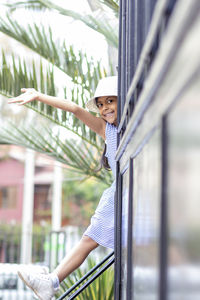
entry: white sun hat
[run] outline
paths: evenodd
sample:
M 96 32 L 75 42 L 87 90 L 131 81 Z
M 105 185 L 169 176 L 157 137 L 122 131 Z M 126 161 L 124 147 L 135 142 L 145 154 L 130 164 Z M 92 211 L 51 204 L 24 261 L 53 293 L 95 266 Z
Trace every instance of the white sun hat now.
M 106 77 L 100 80 L 98 84 L 93 98 L 90 99 L 86 104 L 86 106 L 90 111 L 98 113 L 99 111 L 99 109 L 97 108 L 95 99 L 99 97 L 106 96 L 116 96 L 118 95 L 117 82 L 117 76 L 108 76 L 110 77 Z

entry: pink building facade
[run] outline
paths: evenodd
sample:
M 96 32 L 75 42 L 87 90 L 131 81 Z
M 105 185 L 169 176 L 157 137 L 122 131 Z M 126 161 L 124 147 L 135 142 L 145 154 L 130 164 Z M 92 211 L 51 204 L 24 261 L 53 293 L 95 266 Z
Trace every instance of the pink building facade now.
M 22 218 L 23 191 L 24 169 L 24 164 L 16 159 L 11 158 L 7 157 L 9 158 L 0 161 L 0 223 L 20 223 Z
M 25 150 L 21 148 L 14 146 L 1 146 L 0 149 L 0 224 L 21 224 L 22 218 L 23 197 L 24 189 L 24 164 Z M 39 223 L 42 221 L 51 221 L 51 200 L 52 196 L 51 190 L 53 179 L 53 161 L 37 153 L 35 161 L 34 195 L 34 214 L 33 219 L 35 223 Z

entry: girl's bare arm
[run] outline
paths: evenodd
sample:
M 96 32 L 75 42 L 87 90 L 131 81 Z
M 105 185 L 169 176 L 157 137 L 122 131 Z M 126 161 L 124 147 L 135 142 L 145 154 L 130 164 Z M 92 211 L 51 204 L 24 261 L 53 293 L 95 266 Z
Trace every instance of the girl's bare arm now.
M 52 106 L 72 113 L 79 119 L 95 132 L 100 135 L 104 140 L 105 138 L 105 132 L 106 122 L 101 118 L 93 115 L 83 108 L 79 106 L 73 102 L 65 99 L 61 99 L 59 98 L 46 95 L 39 92 L 34 89 L 22 89 L 23 94 L 19 95 L 18 97 L 12 98 L 7 102 L 10 103 L 16 103 L 20 105 L 23 105 L 32 101 L 37 100 Z

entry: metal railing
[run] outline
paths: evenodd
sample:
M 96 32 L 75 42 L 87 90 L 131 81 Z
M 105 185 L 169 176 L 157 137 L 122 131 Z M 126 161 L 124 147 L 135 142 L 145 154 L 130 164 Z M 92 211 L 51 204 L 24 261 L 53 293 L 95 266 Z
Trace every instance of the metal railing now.
M 57 299 L 60 300 L 64 299 L 68 296 L 70 296 L 66 299 L 70 300 L 74 299 L 82 292 L 95 280 L 104 272 L 114 263 L 114 251 L 108 255 L 99 263 L 95 266 L 88 272 L 78 281 L 62 295 Z M 77 290 L 75 290 L 78 286 L 82 284 L 84 285 L 80 286 Z M 74 291 L 74 292 L 72 295 L 71 293 Z M 83 283 L 86 280 L 87 280 L 85 283 Z
M 141 92 L 145 80 L 150 70 L 153 61 L 159 48 L 160 42 L 166 30 L 169 18 L 175 4 L 176 0 L 168 0 L 159 1 L 153 0 L 149 1 L 127 0 L 125 1 L 121 1 L 121 16 L 120 37 L 122 40 L 120 44 L 121 45 L 119 59 L 119 74 L 121 74 L 120 79 L 119 90 L 120 104 L 118 112 L 118 117 L 119 123 L 118 130 L 121 138 L 126 127 L 132 114 Z M 137 10 L 137 17 L 136 19 L 134 12 L 130 13 L 135 9 Z M 140 32 L 141 28 L 145 28 L 145 32 Z M 132 32 L 134 27 L 136 32 Z M 152 17 L 153 22 L 150 21 Z
M 132 247 L 132 224 L 132 210 L 131 206 L 133 202 L 132 193 L 133 177 L 133 163 L 132 158 L 128 156 L 134 152 L 125 152 L 127 146 L 141 121 L 145 111 L 150 103 L 150 96 L 153 100 L 153 94 L 156 90 L 152 88 L 144 102 L 141 101 L 141 97 L 144 93 L 145 85 L 149 76 L 160 49 L 161 42 L 166 33 L 170 17 L 173 12 L 177 0 L 120 0 L 119 45 L 118 78 L 118 146 L 116 155 L 117 169 L 116 175 L 117 181 L 115 208 L 115 287 L 114 295 L 115 300 L 121 300 L 122 287 L 124 283 L 126 286 L 126 296 L 123 296 L 124 299 L 132 299 L 133 297 L 131 289 L 133 288 L 132 269 L 133 254 Z M 126 168 L 129 168 L 129 200 L 127 200 L 129 204 L 128 231 L 125 233 L 128 234 L 127 273 L 127 282 L 123 283 L 122 276 L 123 271 L 122 262 L 123 255 L 122 250 L 122 226 L 123 192 L 123 176 Z M 158 86 L 161 78 L 161 72 L 157 81 Z M 125 159 L 129 157 L 129 161 Z M 153 134 L 149 131 L 148 134 Z
M 194 281 L 189 277 L 186 281 L 191 288 L 185 288 L 185 284 L 175 284 L 176 279 L 169 276 L 172 269 L 179 274 L 173 264 L 169 259 L 172 245 L 178 245 L 181 249 L 189 235 L 191 223 L 181 224 L 179 233 L 188 227 L 188 234 L 181 238 L 173 239 L 177 231 L 177 224 L 173 225 L 173 216 L 178 206 L 175 201 L 178 194 L 183 195 L 183 185 L 178 186 L 168 185 L 168 181 L 173 182 L 172 174 L 176 174 L 178 181 L 186 182 L 185 177 L 189 173 L 196 177 L 196 169 L 192 167 L 193 163 L 193 152 L 195 148 L 193 143 L 197 135 L 193 133 L 197 127 L 192 119 L 193 112 L 190 106 L 194 98 L 198 99 L 199 75 L 198 39 L 199 27 L 199 16 L 200 4 L 198 0 L 191 1 L 177 0 L 157 0 L 153 13 L 152 22 L 147 22 L 149 29 L 141 48 L 141 35 L 135 31 L 145 27 L 145 9 L 156 1 L 152 0 L 120 0 L 120 28 L 118 76 L 119 80 L 118 133 L 118 147 L 116 155 L 117 167 L 117 179 L 115 221 L 115 300 L 125 299 L 132 300 L 137 294 L 141 298 L 148 299 L 150 295 L 157 299 L 167 300 L 171 293 L 181 299 L 186 289 L 189 296 L 195 291 L 195 297 L 199 298 L 200 293 L 198 288 L 194 288 Z M 154 211 L 158 212 L 157 234 L 152 239 L 149 213 L 148 209 L 151 197 L 149 191 L 149 180 L 153 177 L 159 179 L 153 186 L 152 190 L 161 191 L 157 201 L 152 193 L 153 204 L 152 213 L 152 219 L 156 219 Z M 187 154 L 191 153 L 187 161 L 188 169 L 182 174 L 170 162 L 178 160 L 181 153 L 183 165 Z M 149 256 L 149 262 L 145 261 L 145 268 L 141 263 L 153 247 L 157 263 L 152 267 L 153 256 Z M 194 256 L 188 253 L 186 263 L 183 258 L 180 264 L 193 266 Z M 155 165 L 148 163 L 150 153 L 155 153 L 157 148 L 159 155 L 154 159 Z M 149 242 L 144 241 L 144 227 L 149 231 Z M 188 183 L 185 188 L 186 191 L 193 191 L 192 184 Z M 143 207 L 143 214 L 139 208 L 137 217 L 135 208 L 133 213 L 133 207 Z M 144 270 L 148 270 L 148 277 L 153 284 L 149 284 Z M 198 236 L 198 229 L 195 230 L 194 239 Z M 184 142 L 184 147 L 178 143 L 179 139 Z M 194 110 L 197 106 L 197 100 L 193 102 Z M 190 193 L 185 197 L 186 204 L 189 196 L 191 202 Z M 126 240 L 125 246 L 121 242 L 125 236 Z M 188 125 L 179 125 L 186 120 Z M 130 25 L 136 23 L 134 19 L 138 19 L 136 26 Z M 144 250 L 143 254 L 138 254 L 142 248 Z M 159 166 L 156 174 L 155 164 Z M 141 181 L 148 182 L 146 187 Z M 193 141 L 187 137 L 193 135 Z M 144 10 L 139 8 L 144 4 Z M 122 220 L 126 226 L 121 226 Z M 133 6 L 138 9 L 130 10 Z M 141 186 L 142 192 L 138 192 Z
M 32 263 L 44 263 L 49 266 L 51 270 L 53 261 L 56 266 L 60 260 L 64 257 L 66 250 L 66 232 L 62 231 L 54 232 L 56 231 L 51 231 L 48 233 L 43 232 L 41 233 L 34 233 L 32 236 Z M 11 229 L 8 231 L 4 230 L 0 230 L 0 263 L 20 264 L 21 255 L 21 231 L 16 231 Z

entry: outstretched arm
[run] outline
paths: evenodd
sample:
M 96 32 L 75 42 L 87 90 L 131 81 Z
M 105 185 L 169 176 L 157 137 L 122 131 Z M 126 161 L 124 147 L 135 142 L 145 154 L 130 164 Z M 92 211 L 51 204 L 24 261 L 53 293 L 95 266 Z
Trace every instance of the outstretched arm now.
M 46 95 L 39 92 L 34 89 L 29 88 L 27 89 L 22 89 L 23 94 L 19 95 L 18 97 L 12 98 L 8 101 L 9 104 L 14 103 L 18 103 L 16 104 L 22 105 L 26 104 L 32 101 L 37 100 L 52 106 L 72 113 L 79 119 L 95 132 L 100 135 L 104 140 L 105 138 L 105 132 L 106 122 L 102 119 L 93 115 L 83 108 L 79 106 L 73 102 L 68 100 Z

